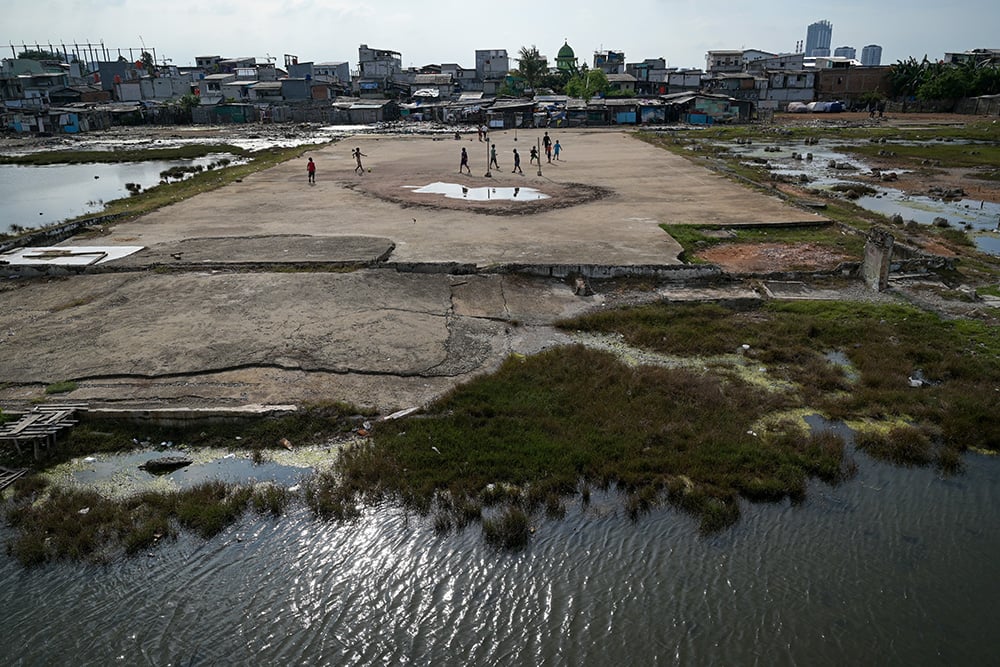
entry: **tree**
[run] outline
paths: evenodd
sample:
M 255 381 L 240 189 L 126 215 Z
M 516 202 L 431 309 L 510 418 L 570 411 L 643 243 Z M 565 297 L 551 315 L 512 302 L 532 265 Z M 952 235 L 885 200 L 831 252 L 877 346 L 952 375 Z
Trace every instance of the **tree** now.
M 586 70 L 570 78 L 565 87 L 566 94 L 572 97 L 588 100 L 597 95 L 604 95 L 611 89 L 606 75 L 601 69 L 594 69 L 592 70 Z
M 966 69 L 961 67 L 948 67 L 927 77 L 917 90 L 916 96 L 922 100 L 941 100 L 962 98 L 968 95 L 972 87 L 971 77 Z
M 152 56 L 148 51 L 143 51 L 140 58 L 140 61 L 144 70 L 152 77 L 156 77 L 156 66 Z
M 889 80 L 892 94 L 897 97 L 913 97 L 924 80 L 929 66 L 926 55 L 921 63 L 911 56 L 907 61 L 899 61 L 890 67 Z
M 62 61 L 62 55 L 44 50 L 38 50 L 32 49 L 23 51 L 16 56 L 20 59 L 24 59 L 40 61 L 51 60 Z
M 522 46 L 519 51 L 519 63 L 516 73 L 524 80 L 526 88 L 534 92 L 536 87 L 541 81 L 543 76 L 547 74 L 547 61 L 539 52 L 536 46 L 532 45 L 531 47 Z

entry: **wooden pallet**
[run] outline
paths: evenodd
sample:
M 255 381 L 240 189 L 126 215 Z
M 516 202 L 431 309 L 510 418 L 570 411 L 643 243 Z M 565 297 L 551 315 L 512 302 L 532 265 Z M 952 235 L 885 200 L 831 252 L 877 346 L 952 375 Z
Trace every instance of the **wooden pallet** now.
M 53 445 L 58 434 L 63 430 L 76 424 L 75 412 L 87 408 L 82 404 L 47 404 L 34 407 L 30 412 L 24 414 L 19 420 L 0 426 L 0 442 L 12 442 L 20 455 L 22 444 L 32 444 L 36 460 L 41 458 L 41 448 Z
M 13 483 L 19 478 L 30 471 L 27 469 L 11 469 L 0 467 L 0 491 L 1 491 Z

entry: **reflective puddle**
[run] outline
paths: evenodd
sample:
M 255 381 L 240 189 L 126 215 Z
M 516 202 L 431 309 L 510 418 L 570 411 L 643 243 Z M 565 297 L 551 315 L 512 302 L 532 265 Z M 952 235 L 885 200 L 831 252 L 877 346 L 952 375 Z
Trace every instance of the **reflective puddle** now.
M 995 255 L 1000 253 L 1000 204 L 966 198 L 952 200 L 918 195 L 909 195 L 882 182 L 872 184 L 877 194 L 858 198 L 852 202 L 866 209 L 886 216 L 901 215 L 905 221 L 913 220 L 919 224 L 930 225 L 941 217 L 950 226 L 966 230 L 980 251 Z M 763 143 L 733 146 L 726 144 L 716 144 L 728 149 L 734 154 L 753 160 L 766 160 L 770 171 L 776 175 L 793 179 L 803 178 L 812 188 L 831 190 L 835 185 L 859 181 L 858 176 L 870 176 L 871 168 L 862 158 L 819 145 L 807 145 L 801 142 L 781 146 Z M 835 163 L 849 168 L 835 168 L 830 163 Z M 899 174 L 905 173 L 906 169 L 894 169 Z
M 422 187 L 406 186 L 416 193 L 425 194 L 436 194 L 443 195 L 447 198 L 475 201 L 531 201 L 550 198 L 549 196 L 533 188 L 521 187 L 470 187 L 453 183 L 435 182 Z
M 53 476 L 69 484 L 99 489 L 113 496 L 126 495 L 148 489 L 166 490 L 187 488 L 208 481 L 220 481 L 233 484 L 249 484 L 268 482 L 288 486 L 296 484 L 315 471 L 308 461 L 295 460 L 293 453 L 269 452 L 261 461 L 253 462 L 247 453 L 235 453 L 217 449 L 183 450 L 173 448 L 159 451 L 150 449 L 122 454 L 101 454 L 77 459 L 54 470 Z M 181 456 L 191 460 L 191 464 L 161 473 L 151 472 L 139 467 L 149 461 L 168 456 Z

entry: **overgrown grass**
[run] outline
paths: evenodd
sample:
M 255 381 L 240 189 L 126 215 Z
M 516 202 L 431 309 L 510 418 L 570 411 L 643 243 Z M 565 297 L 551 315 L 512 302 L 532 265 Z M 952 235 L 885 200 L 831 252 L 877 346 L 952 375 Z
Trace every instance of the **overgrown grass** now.
M 160 542 L 175 538 L 180 529 L 187 529 L 204 538 L 212 537 L 234 523 L 251 507 L 261 514 L 281 515 L 292 496 L 287 490 L 267 485 L 258 488 L 228 485 L 218 481 L 206 482 L 186 490 L 171 492 L 145 492 L 123 500 L 110 499 L 94 491 L 59 487 L 48 488 L 36 475 L 16 481 L 13 500 L 6 507 L 6 520 L 16 531 L 15 537 L 7 544 L 8 552 L 27 567 L 57 560 L 105 562 L 122 553 L 129 555 L 150 549 Z
M 148 447 L 150 443 L 169 441 L 189 447 L 217 447 L 251 451 L 251 456 L 258 455 L 263 458 L 265 451 L 283 448 L 282 439 L 286 439 L 295 447 L 319 444 L 328 439 L 354 430 L 363 419 L 372 415 L 372 410 L 359 408 L 343 403 L 307 406 L 298 412 L 287 415 L 202 422 L 190 426 L 171 425 L 123 420 L 85 420 L 62 436 L 57 447 L 51 448 L 43 465 L 53 465 L 80 456 L 104 452 L 121 452 Z M 13 450 L 0 451 L 0 465 L 17 466 L 37 466 L 27 452 L 19 458 Z
M 735 345 L 749 344 L 752 358 L 767 365 L 770 373 L 797 385 L 813 406 L 836 418 L 892 419 L 905 417 L 940 430 L 941 441 L 947 446 L 1000 450 L 1000 421 L 992 418 L 996 382 L 1000 374 L 1000 330 L 972 320 L 946 320 L 916 308 L 841 302 L 770 303 L 755 311 L 735 312 L 717 305 L 658 305 L 595 314 L 563 324 L 572 329 L 620 332 L 630 344 L 670 354 L 704 356 L 732 351 Z M 847 393 L 842 372 L 824 361 L 824 355 L 830 350 L 841 350 L 850 360 L 859 377 Z M 910 377 L 919 374 L 928 381 L 918 388 L 910 387 Z
M 703 531 L 719 530 L 739 519 L 739 497 L 759 501 L 802 500 L 811 476 L 833 483 L 851 474 L 855 465 L 845 457 L 845 441 L 833 432 L 811 432 L 802 421 L 780 415 L 811 410 L 832 418 L 892 425 L 874 436 L 860 432 L 859 448 L 904 464 L 935 464 L 948 473 L 961 467 L 960 452 L 969 447 L 1000 451 L 1000 421 L 994 419 L 996 378 L 1000 377 L 1000 332 L 973 321 L 948 321 L 911 307 L 832 302 L 792 302 L 735 310 L 717 305 L 658 304 L 593 314 L 562 323 L 567 329 L 620 334 L 630 345 L 675 357 L 701 360 L 691 368 L 627 367 L 611 355 L 578 346 L 559 348 L 528 358 L 510 358 L 497 373 L 462 386 L 428 408 L 423 417 L 380 426 L 372 442 L 343 452 L 335 470 L 315 480 L 308 496 L 317 516 L 347 518 L 356 516 L 362 503 L 394 498 L 433 516 L 436 529 L 447 530 L 479 520 L 490 542 L 516 546 L 525 535 L 518 511 L 529 518 L 540 510 L 557 517 L 566 510 L 561 499 L 587 493 L 593 487 L 621 491 L 626 512 L 635 518 L 663 501 L 696 515 Z M 766 370 L 764 382 L 745 380 L 735 362 Z M 827 358 L 832 351 L 848 357 L 850 371 Z M 912 377 L 925 378 L 917 388 Z
M 331 499 L 325 512 L 314 502 L 317 514 L 334 517 L 359 501 L 392 496 L 423 512 L 437 511 L 439 529 L 450 526 L 455 508 L 501 506 L 496 517 L 483 525 L 488 539 L 503 544 L 520 539 L 499 536 L 523 531 L 511 529 L 513 510 L 531 512 L 539 508 L 556 517 L 566 510 L 559 499 L 577 493 L 578 488 L 616 488 L 627 494 L 629 514 L 637 515 L 662 495 L 677 506 L 697 514 L 705 531 L 718 529 L 739 517 L 738 496 L 772 499 L 803 496 L 808 474 L 834 482 L 841 478 L 844 443 L 819 443 L 797 431 L 794 445 L 788 445 L 792 434 L 778 430 L 757 434 L 750 428 L 767 414 L 790 407 L 790 396 L 761 389 L 733 377 L 657 367 L 628 368 L 608 354 L 572 345 L 524 359 L 509 359 L 495 375 L 470 382 L 433 405 L 423 418 L 381 425 L 372 443 L 343 452 L 336 473 L 319 482 L 311 497 Z

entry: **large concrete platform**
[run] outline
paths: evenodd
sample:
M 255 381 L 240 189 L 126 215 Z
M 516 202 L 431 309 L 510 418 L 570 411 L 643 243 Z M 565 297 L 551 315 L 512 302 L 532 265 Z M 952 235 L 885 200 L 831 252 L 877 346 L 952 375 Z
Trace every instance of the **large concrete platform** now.
M 560 267 L 559 277 L 572 267 L 681 268 L 678 245 L 660 224 L 736 225 L 822 221 L 818 216 L 731 183 L 718 175 L 620 132 L 549 130 L 563 148 L 560 162 L 529 165 L 529 150 L 543 131 L 493 132 L 502 166 L 486 178 L 486 145 L 472 138 L 362 136 L 312 151 L 319 170 L 315 186 L 306 182 L 305 157 L 112 228 L 101 244 L 145 246 L 145 250 L 113 264 L 111 272 L 5 282 L 0 300 L 0 406 L 18 406 L 42 396 L 45 385 L 70 379 L 79 383 L 70 400 L 127 407 L 240 405 L 254 403 L 303 403 L 340 400 L 388 411 L 426 403 L 458 383 L 495 368 L 511 352 L 530 353 L 571 340 L 550 326 L 556 320 L 606 304 L 605 294 L 579 295 L 572 280 L 511 274 L 510 266 Z M 412 187 L 446 181 L 471 187 L 534 188 L 553 196 L 541 202 L 472 202 L 414 193 Z M 458 175 L 460 148 L 472 155 L 473 175 Z M 356 173 L 350 150 L 360 146 L 367 171 Z M 510 174 L 512 149 L 521 152 L 523 174 Z M 463 276 L 447 270 L 461 265 Z

